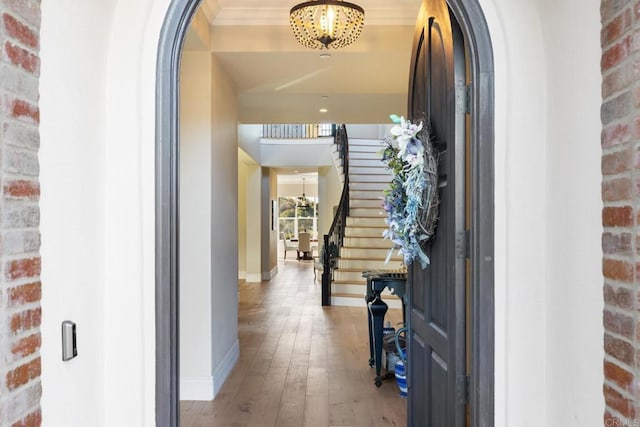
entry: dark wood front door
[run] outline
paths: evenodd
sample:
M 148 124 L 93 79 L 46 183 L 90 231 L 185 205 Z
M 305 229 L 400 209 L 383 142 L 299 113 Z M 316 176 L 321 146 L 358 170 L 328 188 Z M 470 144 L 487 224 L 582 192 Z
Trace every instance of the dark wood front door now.
M 439 157 L 439 220 L 435 235 L 426 251 L 431 263 L 423 270 L 417 261 L 409 269 L 408 317 L 409 339 L 408 381 L 409 389 L 408 416 L 409 426 L 442 427 L 466 426 L 467 380 L 465 365 L 466 348 L 465 331 L 465 142 L 465 54 L 462 35 L 444 0 L 423 0 L 414 40 L 409 93 L 409 116 L 413 121 L 425 116 L 430 122 L 435 151 Z

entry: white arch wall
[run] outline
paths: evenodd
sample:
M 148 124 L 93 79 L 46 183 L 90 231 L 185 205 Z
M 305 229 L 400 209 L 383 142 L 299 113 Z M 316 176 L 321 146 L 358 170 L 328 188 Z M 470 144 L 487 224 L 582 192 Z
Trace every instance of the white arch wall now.
M 155 75 L 157 41 L 169 0 L 106 1 L 80 5 L 70 0 L 61 0 L 54 4 L 43 3 L 41 106 L 43 309 L 43 416 L 45 425 L 154 425 L 155 346 L 154 339 L 154 167 Z M 602 417 L 600 228 L 599 167 L 599 1 L 567 0 L 560 6 L 549 1 L 482 0 L 495 48 L 496 78 L 496 426 L 585 425 Z M 79 320 L 79 358 L 69 364 L 58 362 L 59 321 L 67 315 Z M 72 255 L 76 271 L 71 275 L 64 262 Z
M 590 425 L 601 421 L 604 411 L 602 392 L 602 310 L 600 160 L 600 2 L 596 0 L 514 2 L 507 0 L 481 0 L 493 40 L 496 75 L 496 426 L 523 426 Z

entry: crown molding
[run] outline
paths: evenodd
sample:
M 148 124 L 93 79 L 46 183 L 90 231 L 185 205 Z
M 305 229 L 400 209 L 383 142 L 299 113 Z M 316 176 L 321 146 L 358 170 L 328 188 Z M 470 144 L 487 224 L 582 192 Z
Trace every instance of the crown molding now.
M 216 15 L 210 22 L 215 26 L 289 26 L 289 12 L 290 8 L 268 8 L 226 7 L 221 10 L 218 6 Z M 414 26 L 417 15 L 417 10 L 388 7 L 381 8 L 373 8 L 365 10 L 365 25 L 378 26 L 402 26 L 407 25 Z M 218 2 L 215 0 L 208 0 L 202 5 L 206 5 L 209 1 Z

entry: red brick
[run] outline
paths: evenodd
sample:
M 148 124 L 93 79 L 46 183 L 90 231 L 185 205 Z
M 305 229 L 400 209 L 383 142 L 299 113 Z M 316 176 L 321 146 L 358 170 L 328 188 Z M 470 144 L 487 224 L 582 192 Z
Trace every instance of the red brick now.
M 605 50 L 602 56 L 601 65 L 602 70 L 605 71 L 610 69 L 619 64 L 628 57 L 629 53 L 631 50 L 632 40 L 631 36 L 627 36 L 617 43 L 608 49 Z
M 634 378 L 634 374 L 616 364 L 609 361 L 604 361 L 604 373 L 605 379 L 613 382 L 617 385 L 622 389 L 627 391 L 631 391 L 631 387 L 633 383 Z
M 616 307 L 627 310 L 631 310 L 635 307 L 634 300 L 634 293 L 630 289 L 620 286 L 615 286 L 608 284 L 604 285 L 604 299 L 606 304 L 611 306 Z
M 631 227 L 634 223 L 633 214 L 633 210 L 631 206 L 622 206 L 618 207 L 604 207 L 602 213 L 602 222 L 604 227 Z
M 600 8 L 601 16 L 601 21 L 605 22 L 615 17 L 618 13 L 626 8 L 630 1 L 631 0 L 602 0 Z
M 39 75 L 40 69 L 40 60 L 38 56 L 22 48 L 7 41 L 4 46 L 5 48 L 6 56 L 13 64 L 22 68 L 28 72 L 35 75 Z
M 6 378 L 6 386 L 8 390 L 12 390 L 27 383 L 35 378 L 39 377 L 41 373 L 41 359 L 38 358 L 26 364 L 22 365 L 7 373 Z
M 40 194 L 40 187 L 38 181 L 22 180 L 16 180 L 4 183 L 4 193 L 5 197 L 19 198 L 28 199 L 37 199 Z
M 637 61 L 631 64 L 624 64 L 612 70 L 605 76 L 603 76 L 602 89 L 602 97 L 606 99 L 618 92 L 631 86 L 633 80 L 634 74 L 640 66 L 640 63 Z
M 41 343 L 41 337 L 39 333 L 35 333 L 27 337 L 20 339 L 12 345 L 11 350 L 13 355 L 18 358 L 23 358 L 32 354 L 38 351 L 40 347 Z
M 607 46 L 613 42 L 621 36 L 630 28 L 632 20 L 632 14 L 630 9 L 626 9 L 619 15 L 606 25 L 604 27 L 601 32 L 601 42 L 602 46 Z
M 620 413 L 624 417 L 630 419 L 634 417 L 635 413 L 633 402 L 629 399 L 623 396 L 617 391 L 610 386 L 604 385 L 604 391 L 605 401 L 608 407 L 609 407 Z
M 1 0 L 0 3 L 8 10 L 23 20 L 36 28 L 40 28 L 41 19 L 40 0 L 22 0 L 18 1 L 14 0 Z
M 602 238 L 602 249 L 605 255 L 625 255 L 629 256 L 633 254 L 632 239 L 632 235 L 628 233 L 617 234 L 613 233 L 603 233 Z M 640 242 L 640 237 L 637 237 L 637 241 Z M 640 251 L 640 247 L 636 247 L 638 251 Z
M 625 261 L 609 259 L 603 259 L 603 273 L 606 278 L 622 282 L 628 283 L 633 282 L 634 278 L 634 267 L 632 263 Z
M 604 128 L 601 134 L 601 142 L 603 148 L 607 148 L 626 143 L 631 140 L 631 133 L 628 124 L 618 124 L 609 126 Z M 640 118 L 634 124 L 634 131 L 638 130 L 636 136 L 640 137 Z
M 15 334 L 21 333 L 30 329 L 39 327 L 41 323 L 41 309 L 39 306 L 38 308 L 24 311 L 14 314 L 11 319 L 11 332 Z
M 5 12 L 2 17 L 3 23 L 8 35 L 25 45 L 32 48 L 37 49 L 39 48 L 39 35 L 21 22 L 13 16 Z M 615 30 L 612 26 L 611 31 Z
M 635 322 L 633 317 L 619 313 L 615 313 L 609 310 L 604 310 L 603 318 L 605 330 L 625 337 L 631 340 L 635 339 Z
M 631 180 L 625 177 L 615 179 L 607 180 L 602 183 L 602 196 L 604 201 L 621 201 L 630 200 L 632 193 L 632 187 Z
M 601 162 L 602 173 L 605 175 L 609 175 L 618 174 L 630 170 L 631 168 L 633 158 L 631 154 L 631 148 L 627 148 L 622 150 L 612 153 L 604 155 Z
M 629 365 L 633 365 L 635 360 L 634 347 L 628 342 L 618 338 L 617 338 L 605 333 L 604 344 L 605 353 L 613 357 L 623 363 Z
M 40 119 L 39 112 L 39 108 L 29 103 L 18 99 L 10 101 L 9 110 L 10 115 L 15 118 L 19 118 L 30 119 L 35 123 L 39 123 Z
M 31 413 L 21 420 L 13 424 L 12 427 L 40 427 L 42 424 L 42 416 L 41 412 L 38 408 L 36 411 Z
M 7 263 L 5 270 L 5 277 L 10 280 L 15 280 L 20 278 L 35 277 L 40 275 L 41 269 L 41 261 L 40 257 L 33 257 L 35 258 L 22 259 L 11 261 Z
M 8 292 L 9 298 L 9 306 L 12 307 L 40 301 L 42 293 L 41 282 L 37 282 L 31 283 L 19 286 L 14 288 L 10 288 Z

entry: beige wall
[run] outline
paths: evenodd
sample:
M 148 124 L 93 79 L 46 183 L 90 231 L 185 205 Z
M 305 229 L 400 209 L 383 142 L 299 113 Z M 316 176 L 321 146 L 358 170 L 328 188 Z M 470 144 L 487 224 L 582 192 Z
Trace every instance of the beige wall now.
M 185 400 L 212 400 L 238 357 L 237 323 L 238 221 L 238 186 L 237 103 L 235 89 L 229 78 L 213 56 L 207 52 L 186 51 L 183 55 L 181 80 L 180 259 L 180 326 L 181 398 Z

